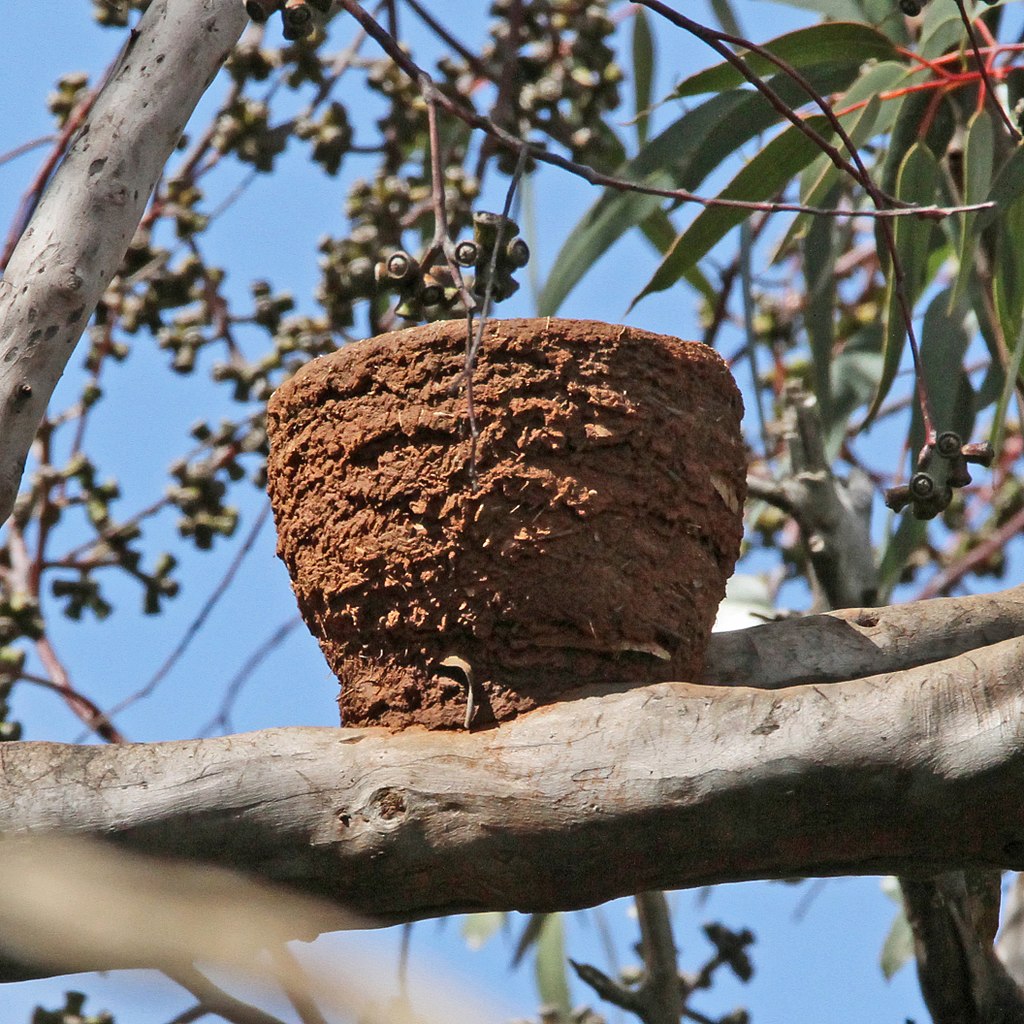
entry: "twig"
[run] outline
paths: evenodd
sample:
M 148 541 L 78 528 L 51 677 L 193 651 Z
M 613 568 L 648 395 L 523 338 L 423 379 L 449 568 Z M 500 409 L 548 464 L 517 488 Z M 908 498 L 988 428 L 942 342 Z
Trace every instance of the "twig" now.
M 478 434 L 473 397 L 473 374 L 478 356 L 482 346 L 486 323 L 490 313 L 493 297 L 493 287 L 497 268 L 498 256 L 505 242 L 505 235 L 517 186 L 526 166 L 527 148 L 525 144 L 519 151 L 516 166 L 510 180 L 488 265 L 484 295 L 475 324 L 471 313 L 467 313 L 466 351 L 464 365 L 464 377 L 467 399 L 467 412 L 470 440 L 470 479 L 473 490 L 477 488 L 477 452 Z
M 165 974 L 192 994 L 209 1012 L 217 1014 L 233 1024 L 286 1024 L 281 1019 L 230 995 L 191 966 L 181 966 L 172 971 L 168 969 Z
M 36 640 L 36 652 L 49 675 L 56 690 L 61 693 L 67 705 L 88 728 L 109 743 L 125 743 L 125 737 L 91 701 L 81 695 L 72 685 L 70 677 L 48 638 L 44 636 Z
M 977 566 L 983 564 L 1024 530 L 1024 509 L 1021 509 L 1002 525 L 953 564 L 940 572 L 923 587 L 916 600 L 944 596 Z
M 196 1004 L 178 1014 L 167 1023 L 170 1024 L 191 1024 L 205 1016 L 209 1015 L 213 1012 L 201 1003 Z
M 89 718 L 98 722 L 104 719 L 103 711 L 89 698 L 80 692 L 68 686 L 63 686 L 51 679 L 36 675 L 32 673 L 20 673 L 16 679 L 59 694 L 69 702 L 74 701 Z M 113 742 L 124 742 L 124 737 L 117 732 L 117 738 L 109 740 Z M 77 716 L 84 719 L 82 714 L 75 708 Z
M 428 28 L 452 50 L 459 54 L 466 62 L 475 75 L 481 78 L 490 78 L 487 67 L 476 54 L 459 41 L 416 0 L 405 0 L 406 5 L 421 19 Z
M 303 1024 L 327 1024 L 326 1020 L 313 999 L 307 991 L 302 991 L 297 985 L 281 983 L 285 994 Z M 281 978 L 305 978 L 305 973 L 299 961 L 286 946 L 279 946 L 270 953 L 278 965 L 285 968 L 278 973 Z
M 55 142 L 55 136 L 51 135 L 47 135 L 38 137 L 16 146 L 4 153 L 0 155 L 0 166 L 1 166 L 41 146 Z
M 252 527 L 222 578 L 186 630 L 182 638 L 146 684 L 122 700 L 106 713 L 105 719 L 109 720 L 130 706 L 151 695 L 180 659 L 202 628 L 211 613 L 229 588 L 243 561 L 253 546 L 261 529 L 268 519 L 270 508 L 268 503 L 263 506 Z
M 17 244 L 31 217 L 54 170 L 64 156 L 72 136 L 82 124 L 107 80 L 112 69 L 121 59 L 120 53 L 107 69 L 101 82 L 89 92 L 71 113 L 57 138 L 50 154 L 39 169 L 22 197 L 19 207 L 11 224 L 3 251 L 0 255 L 0 271 L 5 269 Z
M 906 208 L 905 202 L 889 195 L 876 186 L 854 143 L 829 105 L 797 70 L 765 48 L 729 34 L 712 30 L 679 13 L 660 0 L 636 0 L 641 4 L 700 39 L 721 55 L 764 95 L 775 109 L 819 146 L 839 169 L 844 171 L 861 184 L 874 204 L 877 212 L 894 206 Z M 833 129 L 848 149 L 852 163 L 842 158 L 837 149 L 813 131 L 751 70 L 740 56 L 728 48 L 725 43 L 743 47 L 771 62 L 798 85 L 826 117 Z M 891 225 L 884 218 L 879 224 L 892 267 L 893 287 L 901 313 L 915 369 L 916 386 L 926 445 L 934 444 L 935 432 L 927 387 L 922 370 L 919 346 L 913 322 L 913 311 L 906 289 L 906 280 L 896 247 Z
M 295 615 L 280 626 L 252 653 L 228 684 L 220 707 L 216 715 L 198 732 L 198 736 L 203 737 L 211 735 L 215 729 L 219 728 L 226 732 L 230 730 L 231 718 L 231 710 L 240 692 L 251 676 L 272 650 L 281 644 L 284 640 L 302 621 L 301 616 Z

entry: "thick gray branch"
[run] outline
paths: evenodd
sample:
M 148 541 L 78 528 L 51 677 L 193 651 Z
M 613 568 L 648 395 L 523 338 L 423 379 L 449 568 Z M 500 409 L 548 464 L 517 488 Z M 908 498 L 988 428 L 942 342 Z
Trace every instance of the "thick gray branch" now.
M 93 310 L 120 263 L 139 222 L 153 188 L 190 115 L 244 28 L 245 14 L 240 0 L 154 0 L 58 169 L 15 250 L 0 284 L 0 485 L 0 523 L 10 514 L 33 437 L 53 390 Z
M 387 733 L 375 730 L 281 729 L 209 740 L 103 748 L 24 742 L 0 745 L 0 832 L 14 835 L 49 830 L 110 838 L 140 849 L 236 867 L 335 900 L 362 915 L 393 921 L 487 908 L 544 911 L 581 907 L 633 892 L 762 877 L 867 873 L 917 874 L 964 867 L 1024 867 L 1024 688 L 1020 684 L 1024 639 L 1012 639 L 938 664 L 831 685 L 809 685 L 774 691 L 663 684 L 559 704 L 486 733 Z

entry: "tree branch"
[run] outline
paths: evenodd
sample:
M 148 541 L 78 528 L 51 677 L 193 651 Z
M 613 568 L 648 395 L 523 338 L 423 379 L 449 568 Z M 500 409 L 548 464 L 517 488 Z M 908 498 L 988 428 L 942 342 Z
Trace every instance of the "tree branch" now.
M 498 729 L 469 734 L 342 729 L 280 729 L 208 740 L 101 748 L 30 742 L 0 745 L 0 832 L 10 835 L 54 831 L 108 838 L 138 850 L 235 867 L 339 902 L 354 912 L 386 923 L 477 910 L 553 911 L 587 906 L 633 892 L 766 877 L 874 873 L 913 875 L 967 867 L 1024 867 L 1024 816 L 1019 797 L 1024 780 L 1024 693 L 1018 685 L 1024 638 L 1015 638 L 933 664 L 830 685 L 805 685 L 774 691 L 664 683 L 575 700 L 534 712 Z M 923 621 L 936 609 L 918 605 Z M 828 628 L 833 616 L 811 619 Z
M 56 173 L 12 255 L 0 286 L 0 449 L 0 522 L 11 513 L 30 445 L 54 387 L 102 293 L 114 275 L 136 229 L 156 181 L 180 137 L 188 117 L 234 45 L 247 21 L 242 3 L 233 0 L 154 0 L 147 10 Z

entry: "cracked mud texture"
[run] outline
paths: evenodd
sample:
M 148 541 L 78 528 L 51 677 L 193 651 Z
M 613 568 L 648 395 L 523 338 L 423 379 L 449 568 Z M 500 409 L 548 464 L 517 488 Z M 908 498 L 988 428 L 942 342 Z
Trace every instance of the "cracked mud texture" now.
M 483 727 L 599 685 L 699 679 L 711 625 L 740 549 L 745 479 L 741 397 L 722 359 L 707 346 L 595 321 L 521 319 L 489 322 L 471 387 L 478 435 L 474 490 L 464 377 L 465 321 L 435 322 L 352 344 L 307 365 L 276 391 L 269 404 L 269 488 L 278 531 L 278 553 L 289 569 L 301 613 L 340 682 L 342 724 L 463 729 L 470 684 L 476 709 L 472 727 Z

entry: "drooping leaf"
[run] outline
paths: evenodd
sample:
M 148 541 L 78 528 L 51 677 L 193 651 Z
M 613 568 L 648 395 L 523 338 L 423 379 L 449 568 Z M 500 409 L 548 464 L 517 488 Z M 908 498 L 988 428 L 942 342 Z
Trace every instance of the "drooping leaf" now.
M 922 322 L 920 347 L 922 371 L 936 431 L 953 430 L 966 439 L 971 435 L 974 417 L 973 394 L 969 379 L 963 367 L 963 360 L 970 340 L 965 308 L 951 301 L 951 289 L 943 289 L 929 304 Z M 918 451 L 924 441 L 924 428 L 919 406 L 914 402 L 910 436 L 910 451 Z
M 898 53 L 889 39 L 868 25 L 855 22 L 828 22 L 790 32 L 762 44 L 764 49 L 800 72 L 818 66 L 843 64 L 859 68 L 866 61 L 890 61 L 897 58 Z M 686 78 L 673 89 L 669 97 L 680 98 L 731 89 L 745 84 L 748 80 L 731 63 L 725 61 Z M 740 52 L 749 70 L 762 78 L 776 75 L 779 68 L 766 57 L 752 52 Z
M 654 138 L 631 160 L 618 169 L 616 177 L 650 187 L 696 190 L 705 177 L 717 169 L 727 157 L 780 120 L 777 112 L 758 94 L 748 90 L 734 90 L 711 98 L 688 112 Z M 666 200 L 628 190 L 606 189 L 568 236 L 548 276 L 538 302 L 538 316 L 554 315 L 570 292 L 602 254 L 626 232 L 645 221 Z M 856 69 L 822 67 L 809 76 L 818 90 L 828 93 L 846 88 L 856 75 Z M 786 103 L 799 103 L 800 91 L 790 79 L 772 79 L 773 88 Z
M 899 367 L 907 337 L 907 327 L 904 306 L 911 311 L 926 281 L 934 222 L 929 219 L 910 216 L 897 217 L 892 227 L 897 261 L 902 272 L 902 296 L 900 289 L 900 275 L 895 267 L 890 267 L 886 291 L 884 360 L 881 381 L 864 424 L 869 425 L 890 389 Z M 896 195 L 902 200 L 921 205 L 929 205 L 934 202 L 939 173 L 937 161 L 929 148 L 921 143 L 916 143 L 907 153 L 897 176 Z
M 878 96 L 874 95 L 862 106 L 839 120 L 855 147 L 859 148 L 872 136 L 882 104 Z M 807 205 L 820 205 L 824 197 L 831 193 L 838 182 L 841 171 L 827 156 L 819 175 L 812 181 L 806 183 L 806 193 L 801 189 L 803 203 Z
M 959 47 L 965 40 L 965 30 L 958 10 L 954 4 L 940 4 L 927 4 L 920 32 L 920 42 L 916 50 L 924 58 L 930 60 L 943 55 L 951 49 Z
M 761 149 L 732 180 L 720 194 L 718 198 L 757 202 L 771 199 L 821 151 L 815 143 L 795 127 L 791 125 Z M 676 282 L 710 250 L 730 230 L 750 215 L 750 209 L 725 206 L 709 206 L 702 210 L 669 251 L 649 281 L 631 303 L 631 308 L 646 295 L 666 289 Z M 805 123 L 820 133 L 829 133 L 825 118 L 808 118 Z
M 890 531 L 883 546 L 879 569 L 879 603 L 888 603 L 893 590 L 900 580 L 909 559 L 924 543 L 927 531 L 927 523 L 910 515 L 901 515 L 889 514 Z
M 476 950 L 482 948 L 501 927 L 505 920 L 506 914 L 502 912 L 483 912 L 464 916 L 462 920 L 462 935 L 469 949 Z
M 858 0 L 783 0 L 787 5 L 805 10 L 815 11 L 826 17 L 838 20 L 859 20 L 864 19 L 865 13 L 862 3 Z M 767 0 L 774 3 L 779 0 Z
M 635 109 L 635 122 L 638 142 L 641 147 L 647 142 L 650 117 L 648 110 L 651 104 L 652 90 L 656 61 L 654 38 L 650 26 L 649 18 L 644 8 L 638 8 L 634 15 L 632 39 L 632 51 Z
M 722 30 L 730 34 L 738 36 L 743 34 L 729 0 L 711 0 L 711 8 Z
M 976 112 L 967 125 L 963 156 L 963 199 L 966 206 L 982 202 L 991 189 L 995 152 L 995 132 L 991 117 L 986 110 Z M 963 300 L 974 266 L 974 247 L 976 240 L 974 226 L 979 214 L 968 213 L 961 215 L 961 230 L 958 274 L 950 298 L 951 305 L 958 304 Z
M 812 360 L 811 384 L 825 424 L 833 423 L 831 376 L 832 355 L 835 343 L 836 280 L 835 275 L 835 220 L 827 217 L 812 218 L 803 241 L 803 264 L 807 287 L 806 305 L 803 318 L 809 341 Z
M 880 966 L 883 974 L 888 982 L 914 955 L 914 942 L 912 930 L 904 912 L 901 907 L 896 913 L 880 954 Z
M 990 442 L 996 451 L 1001 451 L 1006 425 L 1006 414 L 1014 388 L 1014 384 L 1018 380 L 1024 352 L 1024 322 L 1016 337 L 1015 342 L 1003 380 L 1003 385 L 993 418 Z
M 564 945 L 563 915 L 555 913 L 546 915 L 536 946 L 535 968 L 538 991 L 542 1003 L 556 1008 L 563 1024 L 569 1024 L 572 1007 L 567 972 L 567 964 Z
M 993 204 L 992 208 L 980 212 L 975 222 L 975 229 L 980 231 L 1002 215 L 1005 210 L 1024 194 L 1024 144 L 1020 144 L 1016 148 L 997 173 L 985 200 Z
M 527 952 L 535 946 L 540 936 L 545 922 L 549 915 L 545 913 L 535 913 L 529 915 L 517 940 L 511 961 L 511 968 L 517 967 Z

